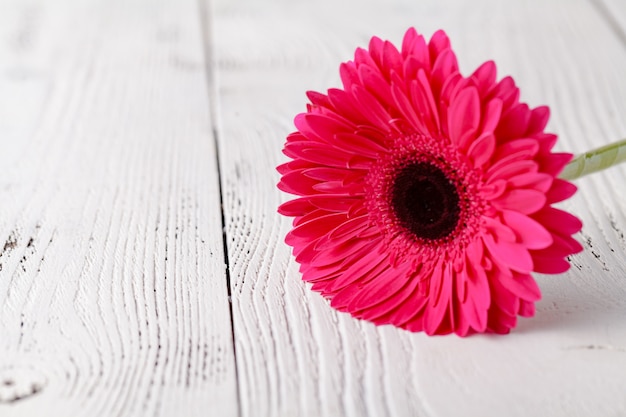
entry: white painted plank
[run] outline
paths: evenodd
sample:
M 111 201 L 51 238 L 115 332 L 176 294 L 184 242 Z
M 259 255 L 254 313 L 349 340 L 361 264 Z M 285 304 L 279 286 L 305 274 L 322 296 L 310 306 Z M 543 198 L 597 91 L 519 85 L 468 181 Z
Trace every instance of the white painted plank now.
M 0 201 L 0 413 L 3 417 L 37 415 L 63 416 L 212 415 L 237 415 L 236 378 L 225 274 L 218 181 L 198 6 L 194 0 L 73 1 L 40 1 L 0 0 Z
M 618 37 L 622 42 L 626 44 L 626 5 L 623 1 L 617 0 L 590 0 L 594 6 L 598 14 L 602 15 L 603 17 L 611 27 L 616 37 Z
M 366 46 L 371 34 L 399 42 L 406 27 L 414 26 L 427 35 L 442 27 L 450 34 L 465 75 L 486 59 L 496 59 L 500 76 L 512 74 L 522 89 L 522 99 L 531 105 L 550 104 L 554 114 L 549 128 L 562 136 L 558 148 L 579 152 L 625 136 L 626 92 L 626 51 L 608 24 L 587 0 L 562 0 L 513 2 L 489 1 L 350 1 L 336 2 L 216 0 L 213 8 L 215 57 L 218 67 L 219 127 L 225 194 L 225 211 L 232 269 L 234 323 L 243 416 L 452 416 L 516 416 L 539 415 L 564 416 L 612 416 L 626 414 L 626 242 L 626 199 L 621 192 L 626 176 L 623 166 L 579 181 L 581 192 L 565 206 L 583 219 L 585 227 L 579 238 L 586 242 L 586 251 L 573 259 L 574 268 L 565 275 L 538 277 L 544 295 L 534 319 L 522 320 L 513 334 L 502 337 L 489 336 L 429 338 L 388 327 L 377 328 L 333 311 L 301 281 L 283 237 L 289 229 L 289 219 L 278 218 L 276 207 L 288 198 L 274 188 L 278 178 L 273 167 L 285 160 L 280 153 L 286 135 L 293 130 L 292 117 L 304 109 L 306 91 L 339 86 L 338 63 L 352 58 L 355 46 Z

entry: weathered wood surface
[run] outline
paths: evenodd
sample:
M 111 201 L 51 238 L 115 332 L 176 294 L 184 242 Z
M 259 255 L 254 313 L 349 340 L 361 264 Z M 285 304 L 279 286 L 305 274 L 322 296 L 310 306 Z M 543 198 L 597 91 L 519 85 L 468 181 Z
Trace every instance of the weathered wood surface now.
M 237 414 L 235 367 L 224 263 L 218 181 L 198 7 L 195 1 L 41 1 L 1 0 L 0 9 L 0 233 L 0 416 L 4 416 L 228 415 Z
M 431 337 L 358 321 L 330 309 L 325 301 L 302 283 L 284 238 L 290 222 L 276 214 L 276 206 L 287 198 L 275 189 L 284 138 L 292 129 L 292 117 L 304 109 L 306 89 L 320 90 L 339 85 L 338 66 L 375 35 L 398 42 L 409 25 L 428 35 L 442 27 L 449 33 L 465 74 L 487 59 L 496 59 L 500 75 L 513 75 L 530 105 L 549 104 L 552 109 L 551 130 L 561 135 L 560 149 L 579 152 L 626 136 L 626 5 L 621 0 L 427 1 L 131 0 L 45 1 L 0 0 L 0 339 L 0 416 L 60 415 L 85 416 L 201 415 L 280 416 L 615 416 L 626 415 L 626 168 L 620 167 L 578 181 L 580 192 L 564 205 L 583 219 L 585 227 L 578 237 L 587 250 L 572 258 L 573 270 L 563 275 L 537 277 L 544 295 L 534 319 L 522 320 L 511 336 Z M 225 220 L 226 259 L 221 218 Z

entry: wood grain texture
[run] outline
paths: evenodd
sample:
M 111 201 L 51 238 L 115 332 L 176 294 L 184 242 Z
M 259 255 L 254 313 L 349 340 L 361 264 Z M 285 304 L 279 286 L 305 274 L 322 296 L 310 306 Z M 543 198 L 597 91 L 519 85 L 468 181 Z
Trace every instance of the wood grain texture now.
M 465 340 L 454 337 L 429 338 L 388 327 L 376 327 L 335 312 L 302 282 L 282 236 L 289 230 L 289 220 L 279 218 L 275 207 L 287 198 L 274 188 L 278 177 L 273 168 L 285 159 L 279 154 L 295 114 L 304 110 L 304 91 L 339 86 L 338 64 L 352 57 L 355 46 L 366 46 L 371 34 L 398 42 L 409 25 L 428 35 L 443 27 L 450 35 L 465 75 L 488 58 L 497 60 L 500 76 L 512 74 L 522 89 L 522 99 L 532 105 L 549 104 L 553 111 L 550 129 L 560 135 L 559 149 L 579 152 L 625 136 L 626 94 L 626 49 L 614 29 L 591 2 L 583 0 L 504 2 L 495 0 L 459 1 L 283 1 L 215 0 L 211 9 L 219 116 L 218 122 L 232 285 L 235 340 L 243 416 L 528 416 L 614 416 L 626 414 L 626 252 L 626 200 L 623 193 L 626 171 L 623 166 L 579 181 L 581 192 L 564 206 L 581 217 L 586 226 L 579 236 L 587 251 L 571 259 L 574 267 L 565 275 L 537 277 L 544 294 L 535 318 L 521 321 L 517 329 L 507 337 L 477 336 Z
M 622 43 L 626 45 L 626 4 L 618 0 L 590 0 L 593 5 L 599 14 L 603 16 L 604 19 L 611 28 L 614 34 Z
M 234 358 L 226 282 L 217 172 L 198 7 L 196 1 L 142 0 L 36 1 L 0 0 L 0 210 L 0 416 L 41 416 L 236 415 L 238 410 Z

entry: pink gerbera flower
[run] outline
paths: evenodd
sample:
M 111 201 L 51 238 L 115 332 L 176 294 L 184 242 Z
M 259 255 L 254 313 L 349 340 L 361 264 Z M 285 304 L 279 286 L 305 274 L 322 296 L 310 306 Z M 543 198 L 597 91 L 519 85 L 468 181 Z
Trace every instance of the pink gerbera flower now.
M 485 332 L 507 333 L 515 326 L 517 316 L 532 316 L 541 293 L 530 272 L 559 273 L 568 269 L 567 256 L 583 249 L 571 236 L 582 228 L 579 219 L 551 205 L 572 196 L 577 188 L 570 183 L 557 177 L 572 155 L 550 152 L 558 137 L 543 131 L 550 113 L 547 107 L 530 108 L 519 100 L 519 90 L 509 76 L 496 83 L 496 66 L 489 60 L 468 77 L 462 77 L 446 34 L 439 30 L 428 43 L 412 28 L 406 32 L 400 52 L 392 43 L 373 37 L 368 50 L 356 49 L 355 59 L 340 66 L 343 89 L 329 89 L 326 95 L 310 91 L 307 111 L 294 119 L 298 131 L 289 135 L 283 152 L 293 160 L 277 167 L 282 176 L 279 189 L 300 196 L 280 206 L 279 213 L 294 217 L 293 228 L 287 236 L 305 281 L 309 282 L 339 310 L 370 321 L 433 334 Z

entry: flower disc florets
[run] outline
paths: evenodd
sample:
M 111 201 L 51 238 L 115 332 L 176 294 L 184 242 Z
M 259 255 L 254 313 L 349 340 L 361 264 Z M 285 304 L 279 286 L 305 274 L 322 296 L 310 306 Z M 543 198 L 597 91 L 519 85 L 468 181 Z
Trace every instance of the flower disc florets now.
M 373 164 L 366 178 L 366 203 L 371 217 L 383 234 L 388 245 L 394 263 L 409 259 L 414 265 L 441 259 L 453 259 L 460 254 L 476 232 L 479 220 L 486 207 L 478 194 L 480 175 L 457 150 L 443 139 L 436 139 L 419 135 L 412 135 L 395 140 L 388 153 L 382 154 L 377 162 Z

